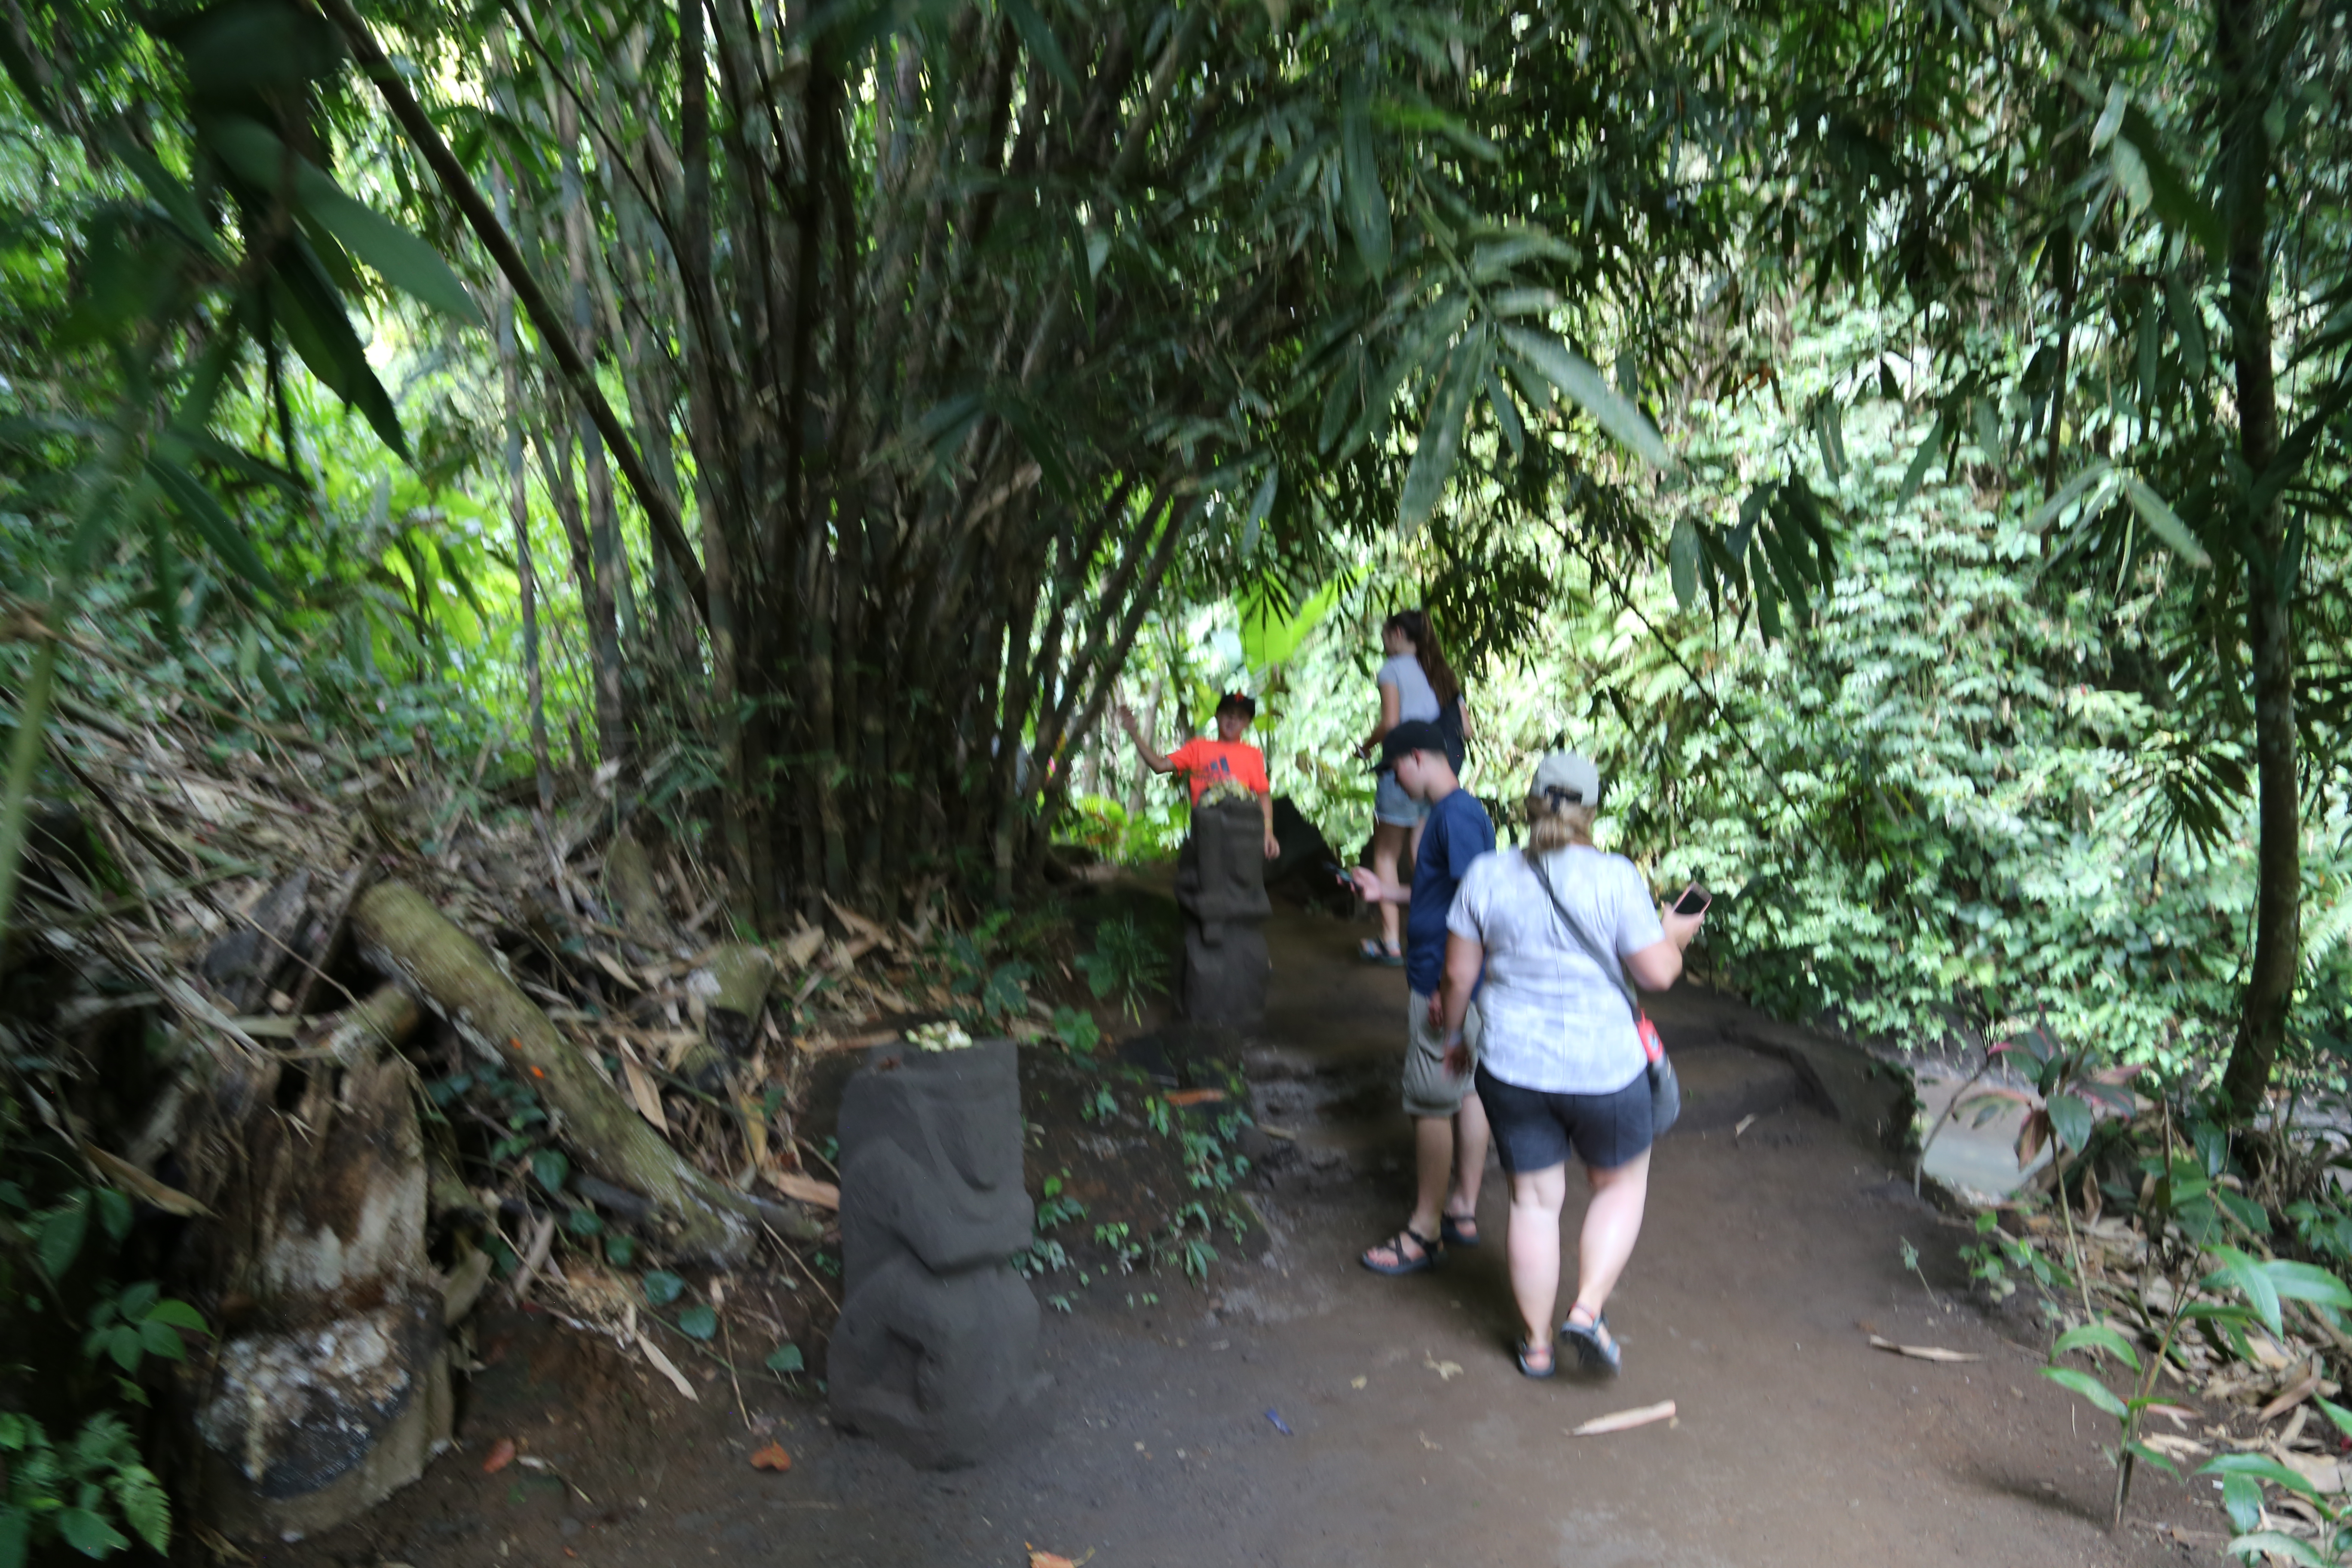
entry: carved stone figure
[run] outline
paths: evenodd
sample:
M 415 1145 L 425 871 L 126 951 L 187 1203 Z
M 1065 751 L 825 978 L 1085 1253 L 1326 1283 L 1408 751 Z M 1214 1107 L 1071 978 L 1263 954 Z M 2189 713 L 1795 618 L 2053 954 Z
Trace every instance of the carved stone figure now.
M 877 1047 L 846 1089 L 839 1120 L 842 1243 L 846 1291 L 827 1358 L 834 1420 L 847 1430 L 881 1439 L 919 1468 L 950 1468 L 973 1465 L 1032 1426 L 1045 1381 L 1034 1369 L 1039 1315 L 1035 1299 L 1007 1260 L 1030 1243 L 1034 1212 L 1023 1183 L 1022 1129 L 1015 1047 L 1007 1039 L 933 1053 L 905 1044 Z
M 1265 887 L 1264 824 L 1255 802 L 1232 801 L 1196 807 L 1174 881 L 1177 902 L 1186 917 L 1182 955 L 1175 997 L 1177 1012 L 1184 1017 L 1250 1029 L 1263 1024 L 1269 959 L 1261 924 L 1272 908 Z

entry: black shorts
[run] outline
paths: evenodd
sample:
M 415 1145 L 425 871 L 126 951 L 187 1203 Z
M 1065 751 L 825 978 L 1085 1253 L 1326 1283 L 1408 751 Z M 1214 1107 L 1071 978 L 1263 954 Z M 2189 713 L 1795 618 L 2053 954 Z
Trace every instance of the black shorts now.
M 1530 1173 L 1563 1164 L 1572 1151 L 1586 1166 L 1604 1170 L 1619 1167 L 1646 1152 L 1653 1142 L 1651 1089 L 1646 1070 L 1617 1092 L 1594 1095 L 1552 1093 L 1514 1086 L 1496 1078 L 1481 1064 L 1476 1072 L 1476 1086 L 1505 1170 L 1513 1174 Z

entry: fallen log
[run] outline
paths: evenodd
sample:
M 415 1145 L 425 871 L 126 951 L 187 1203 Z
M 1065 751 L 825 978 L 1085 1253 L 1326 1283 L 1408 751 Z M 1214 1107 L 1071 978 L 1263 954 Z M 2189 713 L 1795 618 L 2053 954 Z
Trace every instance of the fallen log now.
M 657 1133 L 474 941 L 408 884 L 388 879 L 365 891 L 352 907 L 352 922 L 362 958 L 380 972 L 398 978 L 484 1057 L 506 1062 L 541 1092 L 561 1139 L 595 1177 L 647 1199 L 670 1250 L 719 1264 L 737 1263 L 749 1253 L 762 1223 L 793 1239 L 814 1240 L 823 1226 L 805 1212 L 762 1202 L 725 1187 L 692 1166 Z

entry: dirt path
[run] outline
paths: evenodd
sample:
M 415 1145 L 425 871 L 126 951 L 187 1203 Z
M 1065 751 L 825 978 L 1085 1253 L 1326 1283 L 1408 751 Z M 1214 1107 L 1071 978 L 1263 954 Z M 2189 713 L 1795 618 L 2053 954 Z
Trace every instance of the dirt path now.
M 2205 1483 L 2143 1477 L 2126 1531 L 2109 1535 L 2104 1425 L 2041 1377 L 2017 1320 L 1935 1305 L 1901 1263 L 1901 1237 L 1916 1243 L 1939 1298 L 1959 1295 L 1958 1229 L 1929 1209 L 1819 1107 L 1790 1065 L 1727 1041 L 1758 1026 L 1736 1003 L 1685 993 L 1659 1011 L 1691 1096 L 1687 1123 L 1659 1148 L 1645 1236 L 1611 1313 L 1626 1347 L 1626 1375 L 1608 1386 L 1520 1379 L 1506 1352 L 1513 1323 L 1499 1242 L 1506 1190 L 1494 1171 L 1479 1208 L 1490 1242 L 1432 1274 L 1391 1282 L 1363 1271 L 1354 1255 L 1403 1215 L 1409 1147 L 1390 1080 L 1402 1035 L 1402 978 L 1352 963 L 1350 927 L 1283 913 L 1275 921 L 1276 1005 L 1253 1067 L 1262 1120 L 1297 1134 L 1256 1200 L 1271 1228 L 1265 1256 L 1221 1266 L 1208 1293 L 1165 1277 L 1127 1281 L 1159 1302 L 1094 1291 L 1073 1315 L 1046 1314 L 1053 1430 L 979 1470 L 928 1476 L 824 1425 L 822 1411 L 747 1389 L 750 1414 L 773 1431 L 750 1436 L 723 1377 L 691 1408 L 569 1335 L 514 1320 L 509 1353 L 474 1382 L 461 1452 L 360 1525 L 268 1556 L 270 1562 L 562 1568 L 563 1563 L 1021 1564 L 1024 1542 L 1112 1568 L 1220 1564 L 1643 1564 L 2136 1563 L 2195 1560 L 2154 1527 L 2177 1527 L 2212 1561 L 2225 1523 Z M 1678 1424 L 1580 1440 L 1565 1429 L 1597 1415 L 1667 1399 L 1679 1405 Z M 591 1503 L 540 1470 L 481 1474 L 481 1454 L 509 1435 L 567 1473 Z M 1973 1364 L 1932 1364 L 1870 1350 L 1862 1322 L 1892 1338 L 1982 1354 Z M 793 1455 L 789 1475 L 753 1472 L 746 1455 L 772 1435 Z

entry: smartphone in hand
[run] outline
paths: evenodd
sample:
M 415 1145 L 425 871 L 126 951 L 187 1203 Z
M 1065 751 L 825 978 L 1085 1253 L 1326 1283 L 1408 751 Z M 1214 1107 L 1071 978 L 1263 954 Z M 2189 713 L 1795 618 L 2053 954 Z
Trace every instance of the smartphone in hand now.
M 1702 914 L 1711 904 L 1711 896 L 1695 883 L 1687 885 L 1673 906 L 1673 912 L 1679 915 L 1691 916 Z

